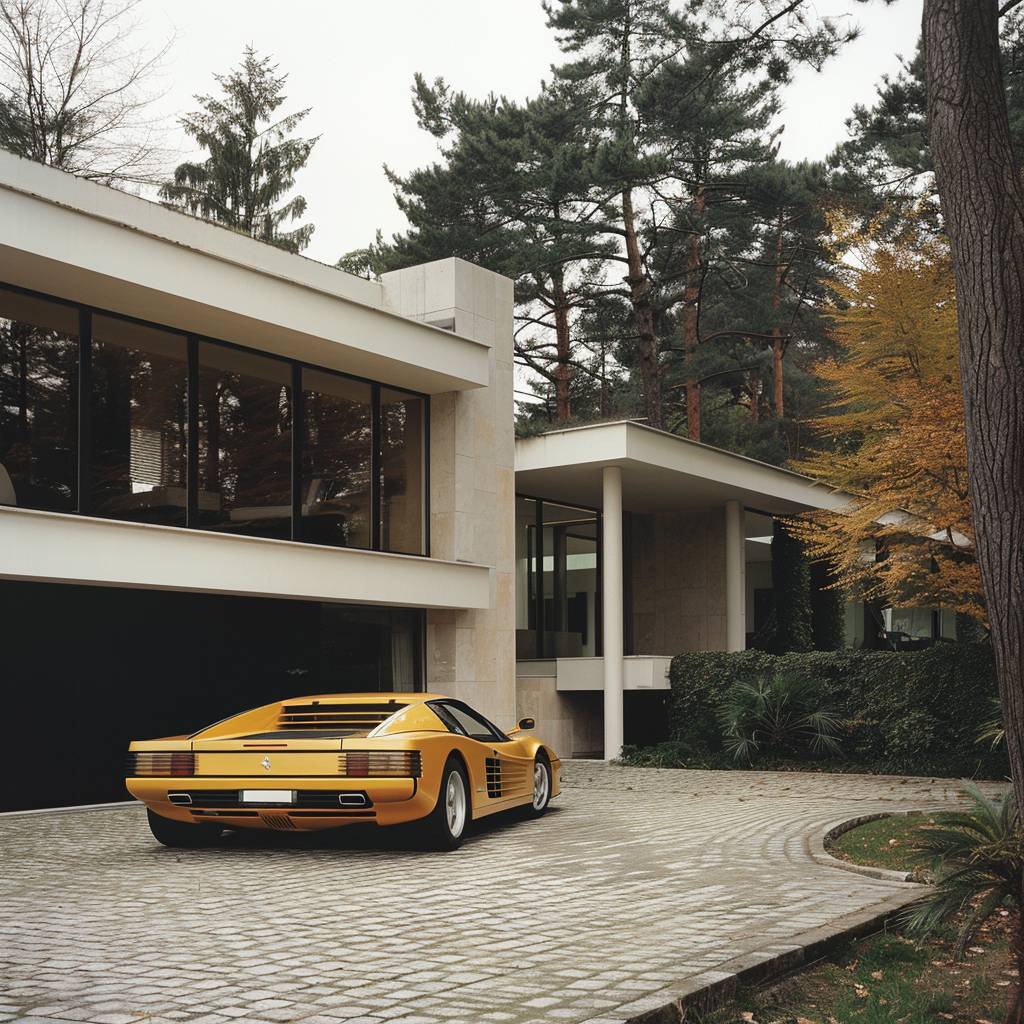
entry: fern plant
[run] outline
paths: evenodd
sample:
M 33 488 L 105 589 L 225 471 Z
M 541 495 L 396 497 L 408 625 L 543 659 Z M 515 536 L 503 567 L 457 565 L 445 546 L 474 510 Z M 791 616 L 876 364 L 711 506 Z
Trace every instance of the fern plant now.
M 1024 989 L 1020 986 L 1024 972 L 1024 926 L 1021 915 L 1024 908 L 1024 843 L 1017 804 L 1012 791 L 1000 799 L 988 799 L 973 783 L 965 783 L 965 790 L 971 801 L 971 807 L 965 811 L 943 814 L 941 824 L 923 831 L 916 843 L 915 858 L 931 867 L 935 882 L 929 892 L 903 911 L 902 921 L 909 934 L 920 936 L 931 934 L 950 921 L 957 920 L 955 955 L 959 958 L 985 921 L 1001 908 L 1006 907 L 1013 911 L 1012 949 L 1018 973 L 1015 990 L 1010 995 L 1006 1024 L 1021 1024 L 1024 1019 Z
M 837 753 L 839 749 L 838 735 L 841 728 L 841 719 L 822 705 L 819 691 L 805 679 L 795 675 L 779 673 L 751 683 L 737 683 L 726 692 L 718 714 L 725 749 L 737 760 L 750 763 L 757 754 L 793 754 L 809 750 L 815 753 Z

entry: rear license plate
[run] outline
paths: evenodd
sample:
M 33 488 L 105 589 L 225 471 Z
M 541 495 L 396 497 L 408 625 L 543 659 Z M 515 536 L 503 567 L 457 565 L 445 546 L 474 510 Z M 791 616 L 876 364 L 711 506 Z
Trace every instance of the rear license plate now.
M 287 790 L 241 790 L 240 795 L 241 803 L 260 803 L 293 804 L 295 800 L 295 791 Z

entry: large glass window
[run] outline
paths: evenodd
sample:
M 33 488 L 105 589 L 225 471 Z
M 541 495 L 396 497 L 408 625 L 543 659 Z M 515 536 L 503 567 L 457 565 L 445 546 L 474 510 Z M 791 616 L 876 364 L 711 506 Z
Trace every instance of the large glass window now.
M 92 457 L 89 479 L 92 491 L 92 514 L 171 525 L 186 524 L 187 394 L 187 339 L 183 336 L 112 317 L 96 315 L 92 321 L 91 417 Z
M 317 543 L 359 548 L 371 547 L 373 439 L 371 385 L 304 368 L 302 377 L 305 427 L 302 474 L 302 539 Z
M 0 505 L 99 515 L 111 518 L 418 555 L 428 552 L 426 462 L 428 399 L 422 396 L 154 325 L 45 298 L 0 285 Z
M 598 599 L 597 561 L 598 547 L 597 521 L 595 513 L 579 508 L 545 502 L 543 506 L 544 537 L 543 584 L 545 643 L 545 656 L 568 657 L 593 656 L 597 654 L 598 614 Z
M 424 402 L 419 397 L 388 389 L 381 389 L 381 545 L 385 550 L 422 555 L 425 550 L 423 503 L 424 450 Z
M 600 629 L 599 530 L 597 513 L 590 510 L 518 496 L 516 500 L 516 593 L 517 659 L 593 656 L 600 655 Z
M 0 289 L 0 504 L 67 512 L 77 509 L 77 409 L 78 309 Z
M 288 363 L 205 342 L 199 346 L 199 522 L 203 527 L 257 536 L 287 538 L 291 536 L 291 368 Z
M 538 514 L 537 503 L 534 499 L 518 496 L 515 500 L 515 583 L 516 605 L 516 653 L 517 661 L 539 657 L 537 641 L 537 609 L 536 594 L 537 582 L 536 527 Z

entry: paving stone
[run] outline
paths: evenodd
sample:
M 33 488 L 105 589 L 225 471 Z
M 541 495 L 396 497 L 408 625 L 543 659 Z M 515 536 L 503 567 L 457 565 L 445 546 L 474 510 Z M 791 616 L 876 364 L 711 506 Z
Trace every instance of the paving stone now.
M 622 1024 L 633 1014 L 654 1010 L 701 980 L 725 977 L 724 964 L 741 957 L 749 964 L 790 951 L 799 935 L 881 906 L 906 888 L 815 862 L 807 842 L 841 819 L 879 811 L 948 807 L 960 797 L 955 780 L 613 768 L 600 763 L 570 762 L 564 766 L 564 794 L 542 820 L 490 819 L 459 851 L 443 855 L 411 850 L 387 830 L 348 828 L 334 835 L 234 834 L 211 850 L 171 851 L 151 840 L 140 805 L 39 815 L 0 815 L 0 849 L 18 852 L 4 861 L 4 914 L 0 920 L 0 1020 L 174 1024 L 384 1024 L 479 1024 Z

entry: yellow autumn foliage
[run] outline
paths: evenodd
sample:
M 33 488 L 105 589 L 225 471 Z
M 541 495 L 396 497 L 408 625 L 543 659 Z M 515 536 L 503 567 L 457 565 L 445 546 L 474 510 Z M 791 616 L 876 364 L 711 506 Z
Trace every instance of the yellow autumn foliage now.
M 950 255 L 943 241 L 925 238 L 911 229 L 896 241 L 879 241 L 870 230 L 858 235 L 840 224 L 836 233 L 844 248 L 834 289 L 840 300 L 833 311 L 833 335 L 842 355 L 816 368 L 837 397 L 828 414 L 813 424 L 829 439 L 828 449 L 793 466 L 857 497 L 848 511 L 812 513 L 792 524 L 813 557 L 829 559 L 835 567 L 837 584 L 863 599 L 881 600 L 890 605 L 944 606 L 985 621 L 980 578 L 973 552 L 953 275 Z

